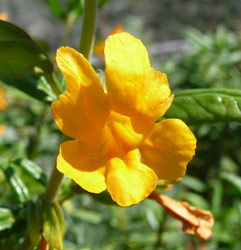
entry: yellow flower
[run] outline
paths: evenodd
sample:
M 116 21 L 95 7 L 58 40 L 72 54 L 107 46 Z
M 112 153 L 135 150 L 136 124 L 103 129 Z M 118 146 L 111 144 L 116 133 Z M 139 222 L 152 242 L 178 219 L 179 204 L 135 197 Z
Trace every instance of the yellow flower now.
M 0 90 L 0 110 L 6 110 L 8 105 L 6 99 L 5 95 L 5 91 L 4 90 Z
M 2 109 L 3 110 L 6 110 L 8 105 L 7 100 L 6 102 L 5 92 L 4 90 L 0 90 L 0 113 Z M 6 127 L 4 125 L 0 124 L 0 135 L 4 134 L 6 130 Z
M 7 13 L 3 12 L 1 13 L 0 14 L 0 20 L 4 21 L 8 21 L 8 17 Z
M 123 207 L 138 203 L 148 196 L 155 188 L 157 179 L 175 180 L 185 174 L 186 166 L 195 153 L 196 140 L 190 129 L 179 119 L 167 119 L 155 124 L 155 121 L 163 115 L 169 107 L 173 99 L 170 92 L 166 75 L 151 68 L 147 51 L 141 41 L 126 33 L 120 33 L 109 37 L 106 42 L 105 51 L 106 69 L 105 73 L 107 93 L 105 93 L 99 79 L 90 64 L 80 53 L 68 47 L 61 47 L 57 53 L 57 63 L 66 80 L 67 92 L 59 96 L 59 99 L 52 104 L 52 111 L 53 117 L 60 130 L 66 135 L 75 139 L 62 143 L 57 160 L 57 169 L 68 177 L 72 179 L 84 189 L 90 192 L 99 193 L 107 189 L 113 200 Z
M 4 134 L 6 130 L 6 129 L 5 125 L 1 125 L 0 123 L 0 135 Z

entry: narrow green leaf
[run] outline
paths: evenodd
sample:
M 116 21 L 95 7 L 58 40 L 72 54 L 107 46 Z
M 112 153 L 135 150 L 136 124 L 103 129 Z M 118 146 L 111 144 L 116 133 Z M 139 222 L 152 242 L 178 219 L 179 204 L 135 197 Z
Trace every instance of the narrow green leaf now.
M 65 222 L 63 212 L 61 207 L 58 202 L 54 202 L 53 205 L 53 207 L 57 216 L 59 222 L 60 228 L 62 235 L 64 234 L 65 228 Z
M 241 122 L 241 91 L 232 89 L 194 89 L 180 92 L 174 96 L 174 100 L 170 108 L 165 115 L 165 118 L 178 118 L 190 125 L 202 124 L 206 123 L 225 122 Z
M 39 204 L 39 200 L 35 203 L 34 204 L 31 200 L 28 205 L 28 214 L 27 218 L 28 230 L 30 238 L 31 241 L 34 246 L 38 245 L 39 242 L 41 238 L 41 232 L 42 226 L 41 213 Z
M 221 205 L 223 196 L 223 188 L 222 184 L 220 180 L 216 179 L 217 180 L 213 180 L 212 187 L 213 185 L 213 190 L 211 198 L 211 202 L 212 210 L 214 213 L 217 213 L 221 211 L 222 207 Z
M 27 159 L 18 159 L 14 161 L 13 164 L 22 169 L 26 174 L 34 179 L 40 183 L 44 185 L 48 184 L 47 183 L 47 178 L 46 176 L 40 167 L 35 163 Z
M 17 174 L 12 167 L 8 167 L 4 172 L 7 180 L 12 190 L 19 202 L 23 203 L 29 200 L 30 198 L 30 196 L 27 188 L 24 184 L 21 179 Z
M 200 195 L 192 192 L 182 192 L 180 195 L 179 199 L 187 201 L 193 206 L 198 207 L 204 209 L 209 209 L 209 205 L 207 201 Z
M 46 240 L 50 245 L 51 248 L 55 248 L 59 250 L 63 249 L 63 245 L 62 238 L 63 236 L 62 231 L 58 217 L 54 208 L 52 204 L 43 197 L 41 200 L 42 202 L 42 206 L 43 222 L 43 235 Z
M 205 184 L 206 183 L 204 183 L 200 180 L 192 176 L 189 176 L 187 175 L 182 178 L 182 184 L 192 189 L 197 192 L 204 192 L 207 188 Z
M 47 0 L 47 2 L 53 14 L 58 17 L 62 19 L 66 18 L 65 17 L 65 12 L 59 0 Z
M 222 179 L 231 185 L 239 194 L 240 196 L 241 194 L 241 177 L 238 176 L 234 174 L 225 172 L 222 172 L 220 176 L 221 178 Z

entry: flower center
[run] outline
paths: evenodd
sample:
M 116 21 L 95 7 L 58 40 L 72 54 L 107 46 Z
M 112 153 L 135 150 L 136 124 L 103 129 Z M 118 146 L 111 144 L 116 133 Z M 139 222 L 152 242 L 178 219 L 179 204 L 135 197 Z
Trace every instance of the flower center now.
M 129 118 L 124 116 L 118 115 L 117 117 L 116 113 L 114 117 L 112 114 L 110 121 L 106 124 L 104 131 L 105 136 L 105 140 L 109 145 L 109 155 L 111 158 L 114 157 L 118 157 L 123 159 L 127 153 L 131 150 L 138 148 L 142 140 L 142 135 L 135 132 L 132 127 Z

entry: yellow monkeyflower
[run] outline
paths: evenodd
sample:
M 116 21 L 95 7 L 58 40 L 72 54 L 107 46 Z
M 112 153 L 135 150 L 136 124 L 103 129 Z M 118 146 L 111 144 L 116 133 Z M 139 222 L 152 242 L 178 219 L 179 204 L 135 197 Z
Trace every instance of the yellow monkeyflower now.
M 93 193 L 99 193 L 107 189 L 113 200 L 123 207 L 138 203 L 147 197 L 154 189 L 158 179 L 163 179 L 173 181 L 185 174 L 186 166 L 195 153 L 196 139 L 187 126 L 180 119 L 167 119 L 155 124 L 155 121 L 163 115 L 170 106 L 173 99 L 170 92 L 166 75 L 151 68 L 146 49 L 140 40 L 127 33 L 120 33 L 108 37 L 105 47 L 106 68 L 105 73 L 107 93 L 105 92 L 96 73 L 87 60 L 80 53 L 68 47 L 62 47 L 57 52 L 57 63 L 66 80 L 67 92 L 59 96 L 59 100 L 53 102 L 52 107 L 53 118 L 61 131 L 68 136 L 74 138 L 61 144 L 59 154 L 57 158 L 57 169 L 68 177 L 72 179 L 84 189 Z

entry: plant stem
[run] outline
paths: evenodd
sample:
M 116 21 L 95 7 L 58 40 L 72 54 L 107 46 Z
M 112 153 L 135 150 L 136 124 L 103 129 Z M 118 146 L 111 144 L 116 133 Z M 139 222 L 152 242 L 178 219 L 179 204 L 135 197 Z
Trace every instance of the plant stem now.
M 96 19 L 97 5 L 97 0 L 87 0 L 85 1 L 84 14 L 83 23 L 81 37 L 80 48 L 80 52 L 88 59 L 90 58 L 92 45 L 94 41 L 94 36 Z M 62 180 L 63 176 L 63 174 L 59 172 L 56 168 L 56 166 L 54 166 L 51 175 L 46 191 L 45 195 L 48 200 L 51 201 L 55 199 L 57 192 Z
M 90 59 L 92 47 L 94 43 L 95 24 L 96 22 L 97 2 L 99 1 L 95 0 L 85 0 L 84 12 L 83 23 L 81 34 L 80 47 L 80 51 L 85 57 L 85 58 L 89 60 Z
M 47 200 L 52 201 L 54 200 L 56 196 L 62 180 L 63 176 L 63 174 L 58 171 L 56 167 L 57 166 L 54 166 L 46 189 L 45 196 Z

